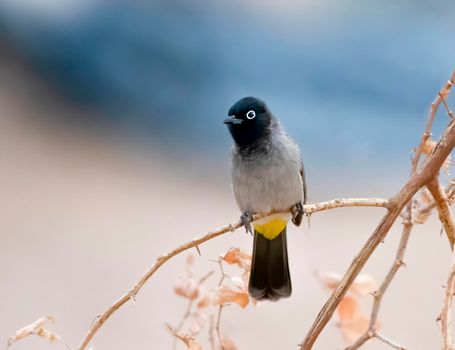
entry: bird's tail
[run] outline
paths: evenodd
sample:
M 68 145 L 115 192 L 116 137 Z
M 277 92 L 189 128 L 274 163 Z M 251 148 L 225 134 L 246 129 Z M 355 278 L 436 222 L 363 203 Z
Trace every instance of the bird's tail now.
M 286 226 L 281 233 L 272 240 L 266 238 L 255 230 L 251 270 L 249 282 L 249 292 L 252 297 L 258 300 L 266 299 L 276 301 L 281 298 L 290 297 L 292 290 L 288 261 L 286 234 Z

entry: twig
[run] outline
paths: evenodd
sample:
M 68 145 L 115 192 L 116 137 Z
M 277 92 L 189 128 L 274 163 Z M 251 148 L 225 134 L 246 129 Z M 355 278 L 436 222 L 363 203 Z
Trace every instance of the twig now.
M 443 309 L 441 314 L 441 318 L 443 345 L 443 350 L 454 350 L 451 327 L 452 329 L 452 322 L 451 318 L 452 308 L 453 296 L 455 292 L 455 251 L 452 257 L 452 265 L 450 273 L 448 278 L 447 285 L 445 291 L 445 296 L 443 305 Z
M 414 219 L 421 217 L 425 218 L 430 215 L 431 211 L 436 207 L 436 202 L 433 198 L 432 201 L 423 207 L 418 210 L 414 217 Z M 455 199 L 455 182 L 450 181 L 448 185 L 445 187 L 444 191 L 446 196 L 450 206 L 453 203 Z M 423 222 L 415 221 L 415 220 L 412 222 L 415 224 L 419 224 Z
M 145 284 L 163 264 L 175 256 L 185 251 L 226 233 L 233 232 L 244 225 L 239 220 L 238 222 L 222 226 L 213 231 L 207 233 L 200 237 L 187 242 L 158 257 L 155 262 L 151 267 L 140 279 L 133 288 L 119 299 L 105 311 L 101 315 L 91 326 L 78 348 L 80 350 L 85 350 L 94 336 L 108 319 L 120 308 L 132 298 L 130 297 L 135 297 Z M 312 204 L 304 205 L 304 209 L 307 214 L 342 207 L 363 206 L 382 207 L 389 208 L 389 201 L 377 198 L 356 198 L 354 199 L 337 199 L 325 202 Z M 253 215 L 253 220 L 257 220 L 277 213 L 271 212 L 269 213 L 262 213 Z
M 440 97 L 444 106 L 449 117 L 452 119 L 454 118 L 454 115 L 447 103 L 444 96 L 440 93 Z
M 226 305 L 220 304 L 219 307 L 217 318 L 216 326 L 215 328 L 219 342 L 221 350 L 225 350 L 224 349 L 223 343 L 220 331 L 221 316 L 223 308 Z
M 167 329 L 175 338 L 180 340 L 186 345 L 187 349 L 202 350 L 201 346 L 193 336 L 185 334 L 182 334 L 173 329 L 171 325 L 167 324 L 164 325 Z
M 397 217 L 406 204 L 407 218 L 398 250 L 396 255 L 403 254 L 413 225 L 410 221 L 412 208 L 412 199 L 416 192 L 437 176 L 440 168 L 449 155 L 455 144 L 454 118 L 450 122 L 433 151 L 428 157 L 423 168 L 419 173 L 418 169 L 419 161 L 424 145 L 431 136 L 431 132 L 437 109 L 455 83 L 455 69 L 449 80 L 440 91 L 431 106 L 424 132 L 420 143 L 411 161 L 411 178 L 398 194 L 389 201 L 389 211 L 383 218 L 374 232 L 351 263 L 343 279 L 319 313 L 315 321 L 300 346 L 301 350 L 310 350 L 319 335 L 333 314 L 339 303 L 379 243 L 383 241 Z M 375 335 L 374 327 L 377 319 L 377 315 L 382 297 L 400 266 L 395 263 L 389 271 L 379 290 L 379 297 L 376 296 L 369 327 L 369 331 L 362 335 L 353 345 L 358 343 L 362 344 Z M 396 261 L 403 261 L 397 257 Z
M 190 317 L 192 308 L 194 301 L 193 299 L 190 299 L 188 302 L 186 311 L 181 320 L 179 324 L 175 329 L 174 327 L 175 333 L 180 333 L 188 318 Z M 173 349 L 176 349 L 177 343 L 176 341 L 178 338 L 174 336 L 173 347 Z
M 389 201 L 385 199 L 373 198 L 341 198 L 328 201 L 307 205 L 304 205 L 304 210 L 307 215 L 317 212 L 325 210 L 333 209 L 343 207 L 352 207 L 356 206 L 369 207 L 380 207 L 389 208 Z
M 382 299 L 390 284 L 400 267 L 404 265 L 403 261 L 406 248 L 413 226 L 409 219 L 404 222 L 403 229 L 399 245 L 394 262 L 390 268 L 385 278 L 378 289 L 374 294 L 374 300 L 370 318 L 368 330 L 357 339 L 353 344 L 346 348 L 346 350 L 353 350 L 357 349 L 370 339 L 374 337 L 379 338 L 376 328 L 378 315 Z
M 450 243 L 451 248 L 453 250 L 455 239 L 455 226 L 454 219 L 451 213 L 447 197 L 445 192 L 442 188 L 437 178 L 436 178 L 427 185 L 427 186 L 433 197 L 435 201 L 438 211 L 440 220 L 443 226 Z
M 417 171 L 419 162 L 423 147 L 427 140 L 431 137 L 431 133 L 434 120 L 438 109 L 441 103 L 448 94 L 450 90 L 455 84 L 455 69 L 450 78 L 442 88 L 439 92 L 437 96 L 431 105 L 424 132 L 422 136 L 421 142 L 415 151 L 415 154 L 413 158 L 412 165 L 411 173 L 413 174 Z
M 192 310 L 194 303 L 194 299 L 189 299 L 188 302 L 186 311 L 177 327 L 175 328 L 174 329 L 176 333 L 180 333 L 185 324 L 188 319 L 192 314 Z M 199 288 L 214 272 L 215 271 L 210 271 L 198 280 L 197 285 Z M 177 344 L 176 340 L 178 339 L 178 338 L 174 336 L 173 349 L 175 349 Z M 192 275 L 187 265 L 187 271 L 190 276 Z
M 429 155 L 421 171 L 417 172 L 406 184 L 397 195 L 390 199 L 389 204 L 388 211 L 379 224 L 374 232 L 366 242 L 352 262 L 338 287 L 334 291 L 319 313 L 315 321 L 306 336 L 300 347 L 303 350 L 307 350 L 311 349 L 317 338 L 322 331 L 334 312 L 339 303 L 379 243 L 383 241 L 396 219 L 405 206 L 420 188 L 427 185 L 431 180 L 437 176 L 440 168 L 448 156 L 455 145 L 455 125 L 452 120 L 445 130 L 440 140 L 434 149 L 433 153 Z
M 391 340 L 379 333 L 377 333 L 375 334 L 375 338 L 376 338 L 395 349 L 400 350 L 406 350 L 404 347 L 397 343 Z
M 212 314 L 210 317 L 209 338 L 210 345 L 212 350 L 216 350 L 215 341 L 213 334 L 215 332 L 214 325 L 214 317 Z

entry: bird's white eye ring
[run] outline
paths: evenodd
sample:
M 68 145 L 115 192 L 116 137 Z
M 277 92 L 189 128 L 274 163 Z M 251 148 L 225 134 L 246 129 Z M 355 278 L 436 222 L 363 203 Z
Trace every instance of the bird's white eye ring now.
M 247 112 L 246 115 L 247 119 L 251 119 L 250 120 L 255 118 L 256 114 L 254 110 L 251 110 Z

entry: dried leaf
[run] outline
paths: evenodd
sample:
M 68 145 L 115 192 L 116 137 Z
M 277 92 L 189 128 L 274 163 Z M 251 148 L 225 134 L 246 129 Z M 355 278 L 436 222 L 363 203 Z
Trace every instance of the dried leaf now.
M 238 248 L 230 248 L 225 254 L 221 256 L 221 259 L 229 264 L 235 264 L 239 266 L 241 268 L 247 271 L 249 271 L 251 266 L 251 259 L 252 259 L 251 255 L 243 251 Z
M 224 350 L 237 350 L 237 346 L 236 345 L 231 338 L 223 337 L 221 341 L 222 344 L 221 349 Z
M 361 295 L 361 296 L 373 293 L 377 288 L 377 283 L 372 276 L 366 274 L 362 274 L 357 277 L 352 284 L 349 291 L 356 294 Z M 322 274 L 318 276 L 321 282 L 328 288 L 332 290 L 337 288 L 343 277 L 339 274 L 330 272 L 328 273 Z
M 47 316 L 38 319 L 32 323 L 16 331 L 15 335 L 8 339 L 8 346 L 9 346 L 18 341 L 28 336 L 32 335 L 36 335 L 44 338 L 52 342 L 58 341 L 62 338 L 59 336 L 45 328 L 45 325 L 49 323 L 55 323 L 55 317 L 51 316 Z
M 339 327 L 343 336 L 348 343 L 353 342 L 367 330 L 369 326 L 369 318 L 361 313 L 359 304 L 355 297 L 351 296 L 346 296 L 341 300 L 337 310 L 340 320 Z
M 340 302 L 337 308 L 337 312 L 340 320 L 339 325 L 342 334 L 346 341 L 350 343 L 354 341 L 368 329 L 369 325 L 369 317 L 361 313 L 359 298 L 372 293 L 377 290 L 377 283 L 369 274 L 362 274 L 355 279 L 349 290 L 349 294 L 345 295 Z M 334 273 L 328 273 L 318 276 L 321 282 L 329 289 L 334 289 L 338 286 L 342 279 L 341 275 Z M 376 329 L 378 329 L 378 324 L 376 324 Z
M 61 337 L 52 332 L 48 330 L 43 327 L 41 327 L 36 331 L 36 335 L 48 339 L 51 343 L 62 340 L 61 339 Z
M 426 211 L 428 212 L 419 212 L 419 213 L 415 218 L 414 216 L 413 222 L 417 224 L 424 224 L 428 219 L 431 215 L 431 211 Z
M 341 300 L 337 309 L 338 314 L 340 318 L 341 322 L 348 322 L 352 321 L 357 318 L 360 313 L 360 307 L 358 302 L 356 298 L 352 296 L 345 296 Z
M 437 142 L 433 140 L 430 138 L 429 138 L 425 140 L 425 141 L 422 145 L 421 149 L 423 154 L 427 155 L 431 154 L 436 146 Z
M 212 301 L 212 297 L 210 293 L 204 291 L 196 306 L 198 307 L 196 308 L 204 308 L 210 305 L 211 301 Z
M 169 332 L 178 339 L 182 341 L 187 347 L 188 350 L 202 350 L 202 346 L 199 344 L 195 338 L 189 335 L 185 334 L 179 333 L 168 324 L 166 324 L 166 326 Z
M 208 317 L 200 312 L 194 312 L 192 316 L 192 321 L 190 325 L 191 327 L 190 326 L 191 333 L 193 336 L 198 334 L 202 329 L 206 323 Z
M 421 202 L 425 204 L 429 204 L 429 203 L 433 202 L 433 198 L 431 194 L 427 188 L 426 187 L 422 189 L 420 193 L 421 195 Z
M 339 284 L 342 278 L 340 274 L 332 272 L 327 272 L 329 273 L 319 274 L 318 277 L 319 279 L 325 287 L 331 290 L 334 290 Z
M 363 275 L 360 275 L 356 278 L 351 286 L 350 291 L 357 294 L 361 296 L 368 295 L 374 293 L 377 289 L 378 286 L 377 283 L 371 275 L 365 274 L 361 274 Z
M 186 264 L 189 265 L 193 265 L 195 261 L 195 256 L 193 254 L 189 254 L 186 259 Z
M 231 280 L 239 289 L 247 291 L 246 290 L 246 285 L 243 279 L 237 276 L 232 276 L 234 277 L 230 277 Z
M 245 290 L 234 289 L 229 286 L 224 285 L 219 287 L 216 291 L 216 295 L 213 301 L 214 305 L 224 305 L 229 303 L 234 302 L 244 308 L 248 305 L 249 301 L 249 293 Z
M 199 295 L 199 287 L 198 283 L 193 279 L 195 278 L 188 277 L 184 278 L 180 277 L 174 287 L 174 291 L 176 294 L 181 296 L 192 300 L 196 299 Z

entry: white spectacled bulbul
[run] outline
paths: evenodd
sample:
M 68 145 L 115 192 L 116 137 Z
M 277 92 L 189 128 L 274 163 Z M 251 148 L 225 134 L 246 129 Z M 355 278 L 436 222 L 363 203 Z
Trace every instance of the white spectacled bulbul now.
M 249 282 L 249 292 L 252 297 L 258 300 L 268 299 L 274 301 L 291 295 L 292 288 L 288 262 L 286 235 L 286 226 L 290 219 L 297 227 L 301 223 L 304 212 L 303 207 L 307 198 L 304 168 L 298 145 L 287 134 L 280 122 L 270 111 L 264 102 L 252 97 L 245 97 L 233 105 L 228 112 L 228 118 L 224 120 L 234 141 L 231 156 L 232 186 L 237 204 L 242 213 L 241 219 L 247 231 L 251 233 L 251 223 L 254 229 L 254 238 L 251 271 Z M 252 215 L 256 213 L 277 212 L 291 210 L 290 214 L 276 214 L 252 223 Z

